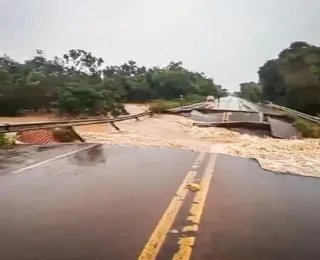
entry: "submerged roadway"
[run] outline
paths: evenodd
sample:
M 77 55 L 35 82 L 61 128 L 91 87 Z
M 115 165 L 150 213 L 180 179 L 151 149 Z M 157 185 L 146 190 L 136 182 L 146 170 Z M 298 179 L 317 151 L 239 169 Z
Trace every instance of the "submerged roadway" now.
M 320 180 L 289 175 L 282 175 L 261 170 L 257 163 L 249 159 L 184 150 L 115 146 L 96 144 L 74 144 L 68 145 L 27 146 L 5 151 L 0 154 L 0 259 L 7 260 L 76 260 L 183 259 L 256 260 L 285 259 L 296 260 L 304 259 L 315 260 L 320 258 L 320 202 Z M 200 190 L 195 192 L 186 188 L 191 182 L 200 183 Z

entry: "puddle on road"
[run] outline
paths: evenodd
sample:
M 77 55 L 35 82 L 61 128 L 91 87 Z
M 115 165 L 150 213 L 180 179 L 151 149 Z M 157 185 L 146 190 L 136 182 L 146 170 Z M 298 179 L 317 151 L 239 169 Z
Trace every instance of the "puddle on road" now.
M 96 145 L 89 149 L 77 153 L 73 155 L 75 156 L 70 157 L 69 161 L 79 166 L 93 166 L 102 163 L 106 163 L 107 159 L 107 149 L 104 149 L 103 145 L 99 144 L 101 145 Z
M 25 150 L 23 149 L 9 148 L 8 149 L 4 149 L 0 150 L 0 170 L 2 170 L 8 167 L 8 165 L 19 163 L 25 160 L 26 155 L 27 157 L 28 152 Z M 1 177 L 1 173 L 0 171 L 0 175 Z
M 51 150 L 56 148 L 60 145 L 55 144 L 53 145 L 42 145 L 36 148 L 37 153 L 38 152 Z
M 249 159 L 239 158 L 223 155 L 219 155 L 213 180 L 207 201 L 207 205 L 200 228 L 205 227 L 199 233 L 196 244 L 194 254 L 195 259 L 261 260 L 280 259 L 301 260 L 305 259 L 312 260 L 320 260 L 320 220 L 320 179 L 288 175 L 282 175 L 262 170 L 256 162 Z
M 56 156 L 82 148 L 84 144 L 51 144 L 47 145 L 20 145 L 13 148 L 0 150 L 0 177 L 8 174 L 17 169 L 25 167 L 33 164 L 39 162 L 44 161 L 48 159 L 54 158 Z

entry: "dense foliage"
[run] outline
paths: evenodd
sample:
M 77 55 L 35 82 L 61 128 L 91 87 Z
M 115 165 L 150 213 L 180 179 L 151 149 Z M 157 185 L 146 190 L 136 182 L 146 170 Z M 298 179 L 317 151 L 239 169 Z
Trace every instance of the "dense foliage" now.
M 149 68 L 138 66 L 136 62 L 130 61 L 119 66 L 107 66 L 102 58 L 94 57 L 92 53 L 81 50 L 71 50 L 60 58 L 48 59 L 41 50 L 33 58 L 22 63 L 14 60 L 7 56 L 0 57 L 0 115 L 15 115 L 24 110 L 34 110 L 45 109 L 49 111 L 55 109 L 62 113 L 77 114 L 112 114 L 117 115 L 124 112 L 122 102 L 143 102 L 155 99 L 165 99 L 169 100 L 184 97 L 189 95 L 200 96 L 212 95 L 217 96 L 223 96 L 227 94 L 226 90 L 214 84 L 213 79 L 207 77 L 202 73 L 195 73 L 184 68 L 181 62 L 172 62 L 167 66 L 162 68 L 158 67 Z
M 280 53 L 277 58 L 266 62 L 258 71 L 260 82 L 262 86 L 261 100 L 263 99 L 307 113 L 312 114 L 320 113 L 320 47 L 314 46 L 304 42 L 294 42 Z M 251 83 L 251 87 L 247 88 L 242 88 L 240 95 L 245 97 L 253 95 L 249 94 L 256 91 L 258 87 L 254 87 Z
M 235 95 L 241 98 L 243 98 L 249 100 L 253 102 L 257 102 L 261 101 L 262 97 L 262 87 L 261 85 L 254 82 L 251 82 L 247 83 L 241 83 L 240 86 L 240 92 L 236 92 Z

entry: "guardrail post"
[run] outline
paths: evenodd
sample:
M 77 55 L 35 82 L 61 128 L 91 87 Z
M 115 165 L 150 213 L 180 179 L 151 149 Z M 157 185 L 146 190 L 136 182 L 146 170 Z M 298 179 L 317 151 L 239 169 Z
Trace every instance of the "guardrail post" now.
M 71 125 L 70 127 L 68 127 L 71 132 L 72 132 L 74 136 L 78 138 L 78 140 L 82 141 L 80 142 L 85 142 L 85 141 L 75 130 Z
M 259 115 L 259 121 L 262 122 L 263 122 L 264 116 L 263 112 L 260 112 Z
M 120 128 L 115 125 L 114 122 L 110 122 L 110 123 L 116 130 L 120 131 Z
M 145 112 L 143 113 L 116 118 L 110 119 L 112 118 L 86 119 L 82 120 L 78 119 L 74 120 L 50 121 L 44 122 L 26 123 L 10 124 L 4 123 L 0 123 L 0 133 L 15 132 L 25 130 L 32 130 L 47 129 L 59 127 L 65 127 L 85 125 L 110 123 L 114 128 L 120 131 L 120 128 L 115 125 L 114 122 L 118 122 L 135 118 L 138 122 L 139 117 L 150 115 L 151 116 L 154 114 L 151 112 Z

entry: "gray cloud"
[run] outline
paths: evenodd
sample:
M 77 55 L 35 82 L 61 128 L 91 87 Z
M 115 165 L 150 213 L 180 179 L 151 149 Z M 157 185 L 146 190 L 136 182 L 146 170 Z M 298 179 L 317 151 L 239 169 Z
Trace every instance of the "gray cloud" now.
M 265 0 L 261 1 L 251 0 L 129 0 L 112 1 L 108 0 L 0 0 L 0 51 L 20 60 L 28 58 L 38 49 L 44 49 L 48 56 L 60 55 L 72 48 L 82 48 L 104 58 L 108 64 L 117 64 L 132 59 L 149 66 L 165 64 L 172 60 L 183 62 L 187 68 L 203 72 L 214 78 L 216 82 L 232 90 L 236 90 L 239 83 L 257 79 L 257 70 L 266 60 L 274 57 L 293 41 L 302 40 L 320 46 L 320 36 L 318 32 L 320 25 L 320 2 L 316 0 Z

